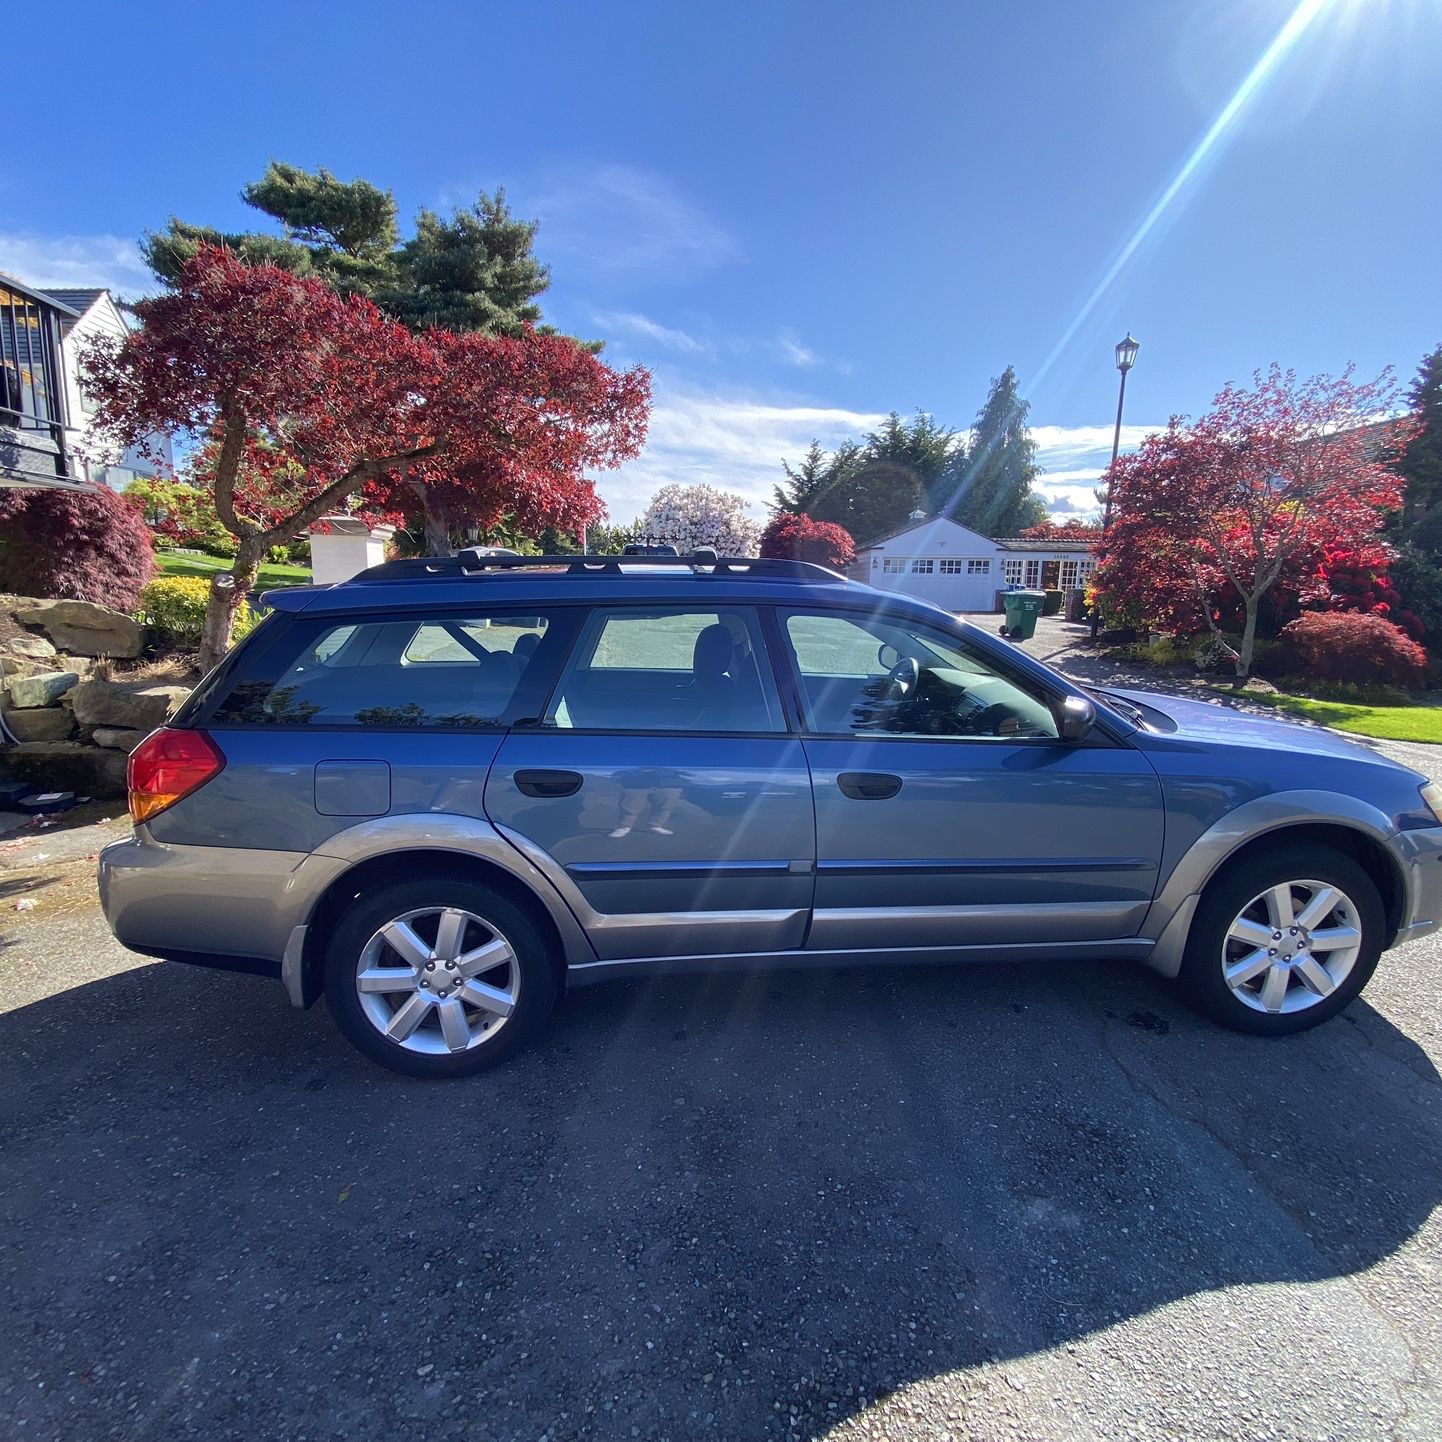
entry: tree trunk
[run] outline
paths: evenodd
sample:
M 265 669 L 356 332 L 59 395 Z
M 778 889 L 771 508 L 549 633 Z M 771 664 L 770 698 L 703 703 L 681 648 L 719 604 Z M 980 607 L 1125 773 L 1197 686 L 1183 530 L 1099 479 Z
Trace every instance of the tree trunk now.
M 1245 611 L 1245 622 L 1235 665 L 1236 674 L 1240 679 L 1248 676 L 1253 657 L 1258 617 L 1258 597 L 1244 597 Z
M 421 494 L 423 503 L 425 548 L 427 556 L 448 556 L 453 554 L 447 516 L 443 507 L 434 502 L 427 488 L 421 487 Z
M 231 571 L 216 574 L 212 579 L 209 600 L 203 629 L 199 662 L 202 672 L 207 672 L 220 661 L 230 648 L 230 639 L 235 617 L 248 592 L 254 585 L 260 562 L 260 545 L 257 539 L 241 540 Z

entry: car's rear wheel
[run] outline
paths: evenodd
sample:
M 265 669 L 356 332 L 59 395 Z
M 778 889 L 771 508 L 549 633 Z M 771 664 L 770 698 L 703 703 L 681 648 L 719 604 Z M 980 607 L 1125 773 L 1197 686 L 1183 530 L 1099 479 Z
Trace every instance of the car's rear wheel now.
M 1179 979 L 1188 997 L 1200 1010 L 1233 1029 L 1260 1035 L 1289 1035 L 1319 1024 L 1345 1008 L 1368 982 L 1379 960 L 1385 927 L 1384 907 L 1374 881 L 1355 860 L 1326 846 L 1281 845 L 1267 857 L 1243 861 L 1224 870 L 1204 891 L 1190 932 Z
M 543 1025 L 555 1001 L 557 985 L 545 941 L 529 915 L 509 897 L 484 884 L 458 877 L 398 882 L 361 897 L 342 917 L 327 950 L 326 999 L 342 1033 L 367 1056 L 397 1072 L 435 1080 L 470 1075 L 500 1063 L 529 1042 Z

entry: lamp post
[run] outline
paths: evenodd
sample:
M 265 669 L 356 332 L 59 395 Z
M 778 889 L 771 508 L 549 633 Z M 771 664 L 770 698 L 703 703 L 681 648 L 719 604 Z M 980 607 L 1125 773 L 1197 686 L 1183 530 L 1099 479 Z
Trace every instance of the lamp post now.
M 1120 436 L 1124 404 L 1127 374 L 1135 362 L 1140 343 L 1129 332 L 1115 347 L 1116 366 L 1121 375 L 1115 424 L 1111 468 L 1115 466 L 1119 454 Z M 1109 469 L 1103 516 L 1103 537 L 1109 528 L 1112 512 L 1112 496 L 1111 469 Z M 1091 622 L 1091 638 L 1094 642 L 1099 635 L 1100 621 L 1099 612 L 1094 609 Z

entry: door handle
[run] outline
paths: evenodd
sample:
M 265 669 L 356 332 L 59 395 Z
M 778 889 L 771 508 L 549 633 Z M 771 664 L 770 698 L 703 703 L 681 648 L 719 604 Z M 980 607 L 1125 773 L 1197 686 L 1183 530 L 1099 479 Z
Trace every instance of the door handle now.
M 541 798 L 559 798 L 574 795 L 582 787 L 583 777 L 578 773 L 566 770 L 532 769 L 517 771 L 514 776 L 516 786 L 524 795 Z
M 838 774 L 837 786 L 848 797 L 859 800 L 888 799 L 898 794 L 902 787 L 902 779 L 898 776 L 885 773 L 850 772 Z

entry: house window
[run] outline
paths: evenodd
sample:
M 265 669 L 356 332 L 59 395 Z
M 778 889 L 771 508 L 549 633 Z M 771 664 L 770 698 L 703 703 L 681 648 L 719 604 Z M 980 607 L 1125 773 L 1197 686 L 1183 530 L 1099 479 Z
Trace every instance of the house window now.
M 1063 590 L 1070 590 L 1078 584 L 1078 563 L 1074 560 L 1062 560 L 1059 566 L 1059 588 Z
M 1037 559 L 1028 559 L 1025 563 L 1025 587 L 1035 589 L 1039 586 L 1041 577 L 1041 561 Z
M 965 563 L 959 558 L 942 558 L 939 564 L 940 574 L 952 575 L 964 573 Z
M 1005 559 L 1002 564 L 1002 574 L 1004 582 L 1009 585 L 1020 586 L 1022 583 L 1024 562 L 1020 559 Z
M 930 558 L 919 558 L 912 561 L 911 566 L 911 572 L 914 574 L 932 574 L 934 566 L 934 561 Z
M 968 575 L 990 575 L 990 559 L 967 559 L 966 566 Z
M 906 564 L 904 558 L 892 557 L 886 557 L 883 561 L 883 574 L 900 574 L 904 572 Z
M 1089 558 L 1085 558 L 1078 561 L 1078 572 L 1079 582 L 1083 582 L 1090 576 L 1094 569 L 1095 563 L 1093 559 Z
M 16 415 L 23 429 L 49 428 L 61 419 L 52 379 L 54 372 L 51 312 L 43 311 L 38 303 L 19 293 L 0 287 L 0 410 Z

